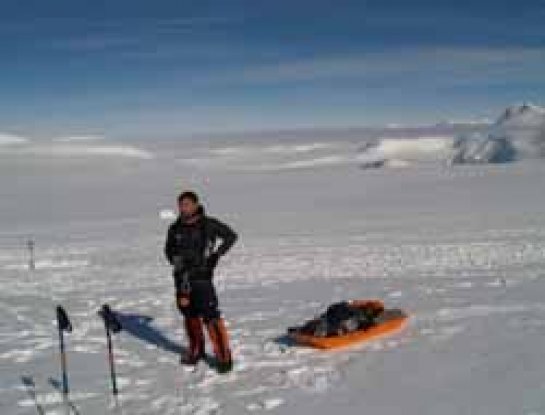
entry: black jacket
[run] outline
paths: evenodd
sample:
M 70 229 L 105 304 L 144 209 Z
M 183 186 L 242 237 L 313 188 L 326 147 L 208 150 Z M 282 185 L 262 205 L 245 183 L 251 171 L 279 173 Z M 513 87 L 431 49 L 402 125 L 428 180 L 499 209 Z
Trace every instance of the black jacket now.
M 227 225 L 213 217 L 206 216 L 202 208 L 200 217 L 195 223 L 191 224 L 186 223 L 181 216 L 169 226 L 164 251 L 166 257 L 171 264 L 175 266 L 175 257 L 179 256 L 181 260 L 182 269 L 190 269 L 201 268 L 206 265 L 206 261 L 209 256 L 214 253 L 220 256 L 225 254 L 234 244 L 239 236 Z M 221 239 L 221 243 L 216 247 L 217 239 Z

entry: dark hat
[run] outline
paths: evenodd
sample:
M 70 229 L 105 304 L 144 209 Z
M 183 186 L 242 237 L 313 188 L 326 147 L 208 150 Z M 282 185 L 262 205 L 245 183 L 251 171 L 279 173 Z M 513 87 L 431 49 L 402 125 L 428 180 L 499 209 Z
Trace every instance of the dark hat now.
M 194 203 L 198 203 L 199 201 L 198 195 L 195 192 L 191 191 L 183 191 L 178 197 L 178 202 L 180 202 L 184 199 L 189 199 L 193 201 Z

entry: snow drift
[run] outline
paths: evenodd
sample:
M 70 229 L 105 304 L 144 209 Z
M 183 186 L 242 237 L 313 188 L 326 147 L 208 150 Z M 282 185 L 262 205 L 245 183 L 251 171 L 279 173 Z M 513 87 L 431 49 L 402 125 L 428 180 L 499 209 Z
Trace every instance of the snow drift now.
M 454 138 L 446 136 L 442 137 L 436 137 L 400 138 L 383 138 L 377 141 L 368 143 L 362 147 L 357 159 L 364 168 L 388 166 L 393 167 L 404 167 L 415 162 L 434 161 L 441 161 L 448 157 L 452 152 L 454 142 Z
M 2 133 L 0 133 L 0 146 L 7 145 L 19 144 L 23 144 L 28 142 L 28 139 L 18 136 L 10 134 Z
M 277 142 L 273 144 L 262 145 L 245 143 L 233 144 L 228 146 L 213 144 L 209 147 L 193 149 L 187 149 L 182 156 L 176 160 L 180 163 L 198 168 L 247 171 L 277 171 L 318 168 L 354 162 L 354 144 L 344 141 L 338 140 L 334 142 L 305 141 L 285 142 Z
M 155 157 L 153 153 L 145 149 L 128 144 L 112 142 L 105 142 L 105 137 L 98 135 L 72 135 L 60 136 L 52 138 L 31 140 L 25 137 L 0 132 L 0 156 L 13 157 L 22 157 L 65 158 L 118 158 L 151 159 Z
M 62 157 L 90 157 L 94 156 L 115 157 L 146 159 L 153 159 L 153 154 L 145 150 L 136 147 L 124 145 L 97 145 L 63 144 L 61 145 L 37 146 L 27 147 L 26 152 L 30 154 L 45 156 Z
M 95 145 L 71 142 L 58 142 L 43 144 L 31 144 L 21 141 L 19 146 L 0 146 L 0 155 L 15 156 L 36 156 L 48 158 L 95 158 L 99 157 L 116 158 L 151 159 L 155 157 L 152 152 L 136 147 L 127 145 L 113 144 Z
M 98 141 L 103 140 L 106 138 L 105 137 L 97 135 L 81 135 L 79 136 L 64 136 L 53 139 L 53 141 L 58 142 L 81 142 Z

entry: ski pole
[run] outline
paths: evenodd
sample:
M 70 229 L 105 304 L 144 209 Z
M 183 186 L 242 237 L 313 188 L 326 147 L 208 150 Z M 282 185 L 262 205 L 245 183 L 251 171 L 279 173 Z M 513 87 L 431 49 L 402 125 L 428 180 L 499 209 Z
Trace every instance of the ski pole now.
M 114 396 L 118 396 L 118 390 L 116 378 L 115 366 L 114 361 L 113 344 L 111 334 L 111 332 L 118 333 L 122 328 L 120 323 L 111 309 L 108 304 L 104 304 L 98 314 L 101 316 L 104 322 L 105 326 L 107 340 L 108 356 L 109 363 L 110 369 L 110 374 L 112 386 L 112 392 Z
M 34 240 L 31 239 L 27 241 L 27 246 L 29 253 L 29 270 L 33 271 L 36 269 L 35 262 L 34 252 L 35 244 Z
M 56 309 L 56 314 L 59 334 L 60 354 L 61 364 L 62 378 L 62 382 L 63 386 L 62 391 L 64 395 L 68 395 L 69 391 L 67 371 L 67 362 L 65 348 L 64 336 L 64 332 L 72 332 L 72 325 L 68 317 L 66 312 L 62 306 L 58 305 Z

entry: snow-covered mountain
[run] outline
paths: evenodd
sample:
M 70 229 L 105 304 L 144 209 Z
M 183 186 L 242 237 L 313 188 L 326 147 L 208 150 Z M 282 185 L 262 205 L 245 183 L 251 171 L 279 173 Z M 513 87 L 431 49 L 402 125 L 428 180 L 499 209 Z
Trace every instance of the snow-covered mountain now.
M 516 157 L 517 152 L 511 141 L 507 138 L 503 136 L 496 137 L 492 135 L 483 136 L 477 133 L 476 135 L 459 137 L 454 143 L 455 153 L 450 161 L 454 164 L 475 163 L 504 163 L 514 161 Z
M 465 137 L 459 137 L 456 144 L 457 151 L 452 160 L 455 163 L 497 163 L 510 162 L 518 159 L 535 158 L 545 157 L 545 108 L 526 103 L 507 108 L 492 127 L 485 134 L 476 134 Z
M 543 125 L 545 118 L 545 108 L 529 103 L 522 103 L 524 104 L 511 106 L 507 108 L 497 121 L 496 125 L 505 128 L 538 128 Z
M 472 132 L 450 137 L 390 138 L 380 138 L 367 144 L 361 148 L 358 159 L 362 167 L 403 166 L 412 163 L 426 161 L 445 162 L 450 164 L 505 163 L 523 159 L 545 157 L 545 109 L 536 105 L 526 103 L 507 108 L 495 123 L 480 132 Z

